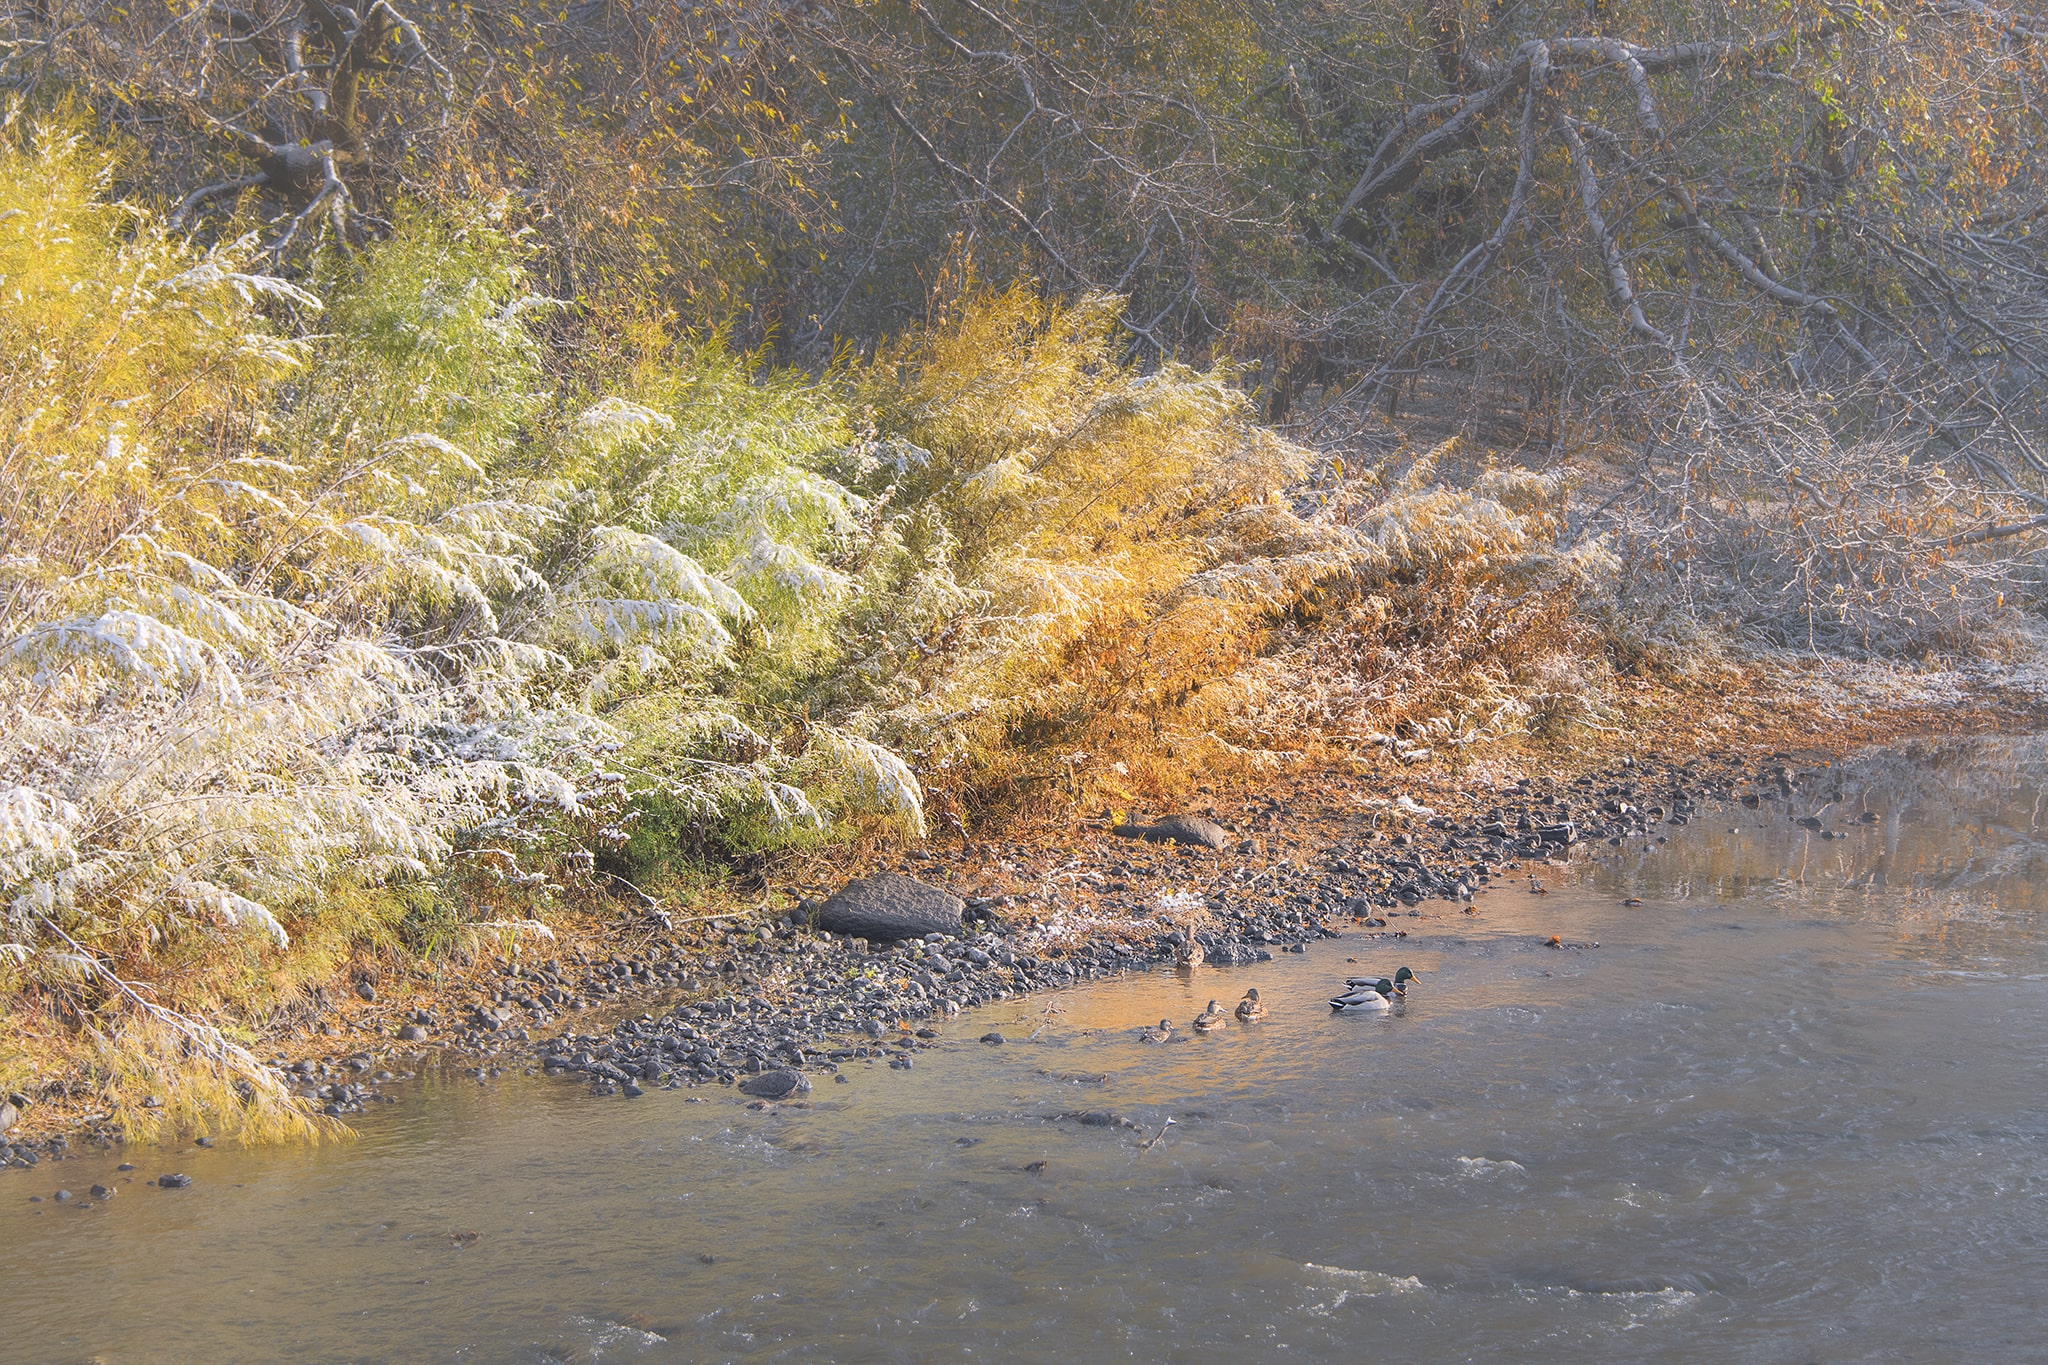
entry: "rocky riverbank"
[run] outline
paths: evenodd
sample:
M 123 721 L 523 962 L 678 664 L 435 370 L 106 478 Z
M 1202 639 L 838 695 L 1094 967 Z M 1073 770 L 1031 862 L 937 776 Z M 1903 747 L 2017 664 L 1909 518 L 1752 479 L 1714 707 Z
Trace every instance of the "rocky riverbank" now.
M 1188 813 L 1149 826 L 1091 821 L 976 846 L 898 851 L 878 867 L 959 899 L 958 924 L 895 941 L 819 928 L 830 884 L 816 885 L 793 906 L 645 930 L 629 949 L 598 958 L 572 951 L 511 957 L 429 1004 L 399 1011 L 362 981 L 358 1032 L 273 1058 L 286 1083 L 333 1118 L 360 1114 L 424 1067 L 452 1068 L 484 1081 L 509 1069 L 544 1069 L 604 1095 L 636 1096 L 653 1087 L 742 1086 L 763 1104 L 854 1064 L 908 1069 L 956 1012 L 1002 998 L 1197 959 L 1213 964 L 1253 963 L 1335 934 L 1405 938 L 1449 917 L 1484 916 L 1489 895 L 1526 895 L 1550 866 L 1628 842 L 1650 846 L 1721 803 L 1773 809 L 1825 836 L 1858 814 L 1831 804 L 1838 778 L 1823 753 L 1725 747 L 1686 757 L 1610 754 L 1577 764 L 1480 760 L 1455 773 L 1392 769 L 1296 774 L 1254 793 L 1205 793 Z M 24 1166 L 67 1151 L 63 1133 L 33 1141 L 0 1135 L 0 1164 Z M 116 1134 L 89 1120 L 73 1127 L 74 1140 L 111 1140 Z M 26 1095 L 4 1101 L 22 1118 Z
M 700 965 L 740 988 L 619 1022 L 602 1033 L 554 1033 L 538 1045 L 548 1071 L 585 1078 L 597 1093 L 641 1094 L 648 1086 L 734 1084 L 751 1075 L 829 1073 L 855 1061 L 907 1069 L 939 1033 L 931 1024 L 973 1006 L 1036 990 L 1193 960 L 1221 966 L 1257 962 L 1339 933 L 1402 938 L 1448 916 L 1479 915 L 1489 893 L 1529 894 L 1538 869 L 1569 859 L 1575 849 L 1659 840 L 1717 803 L 1778 804 L 1794 819 L 1826 804 L 1830 772 L 1775 753 L 1759 763 L 1730 755 L 1654 765 L 1627 759 L 1566 781 L 1523 779 L 1418 798 L 1346 784 L 1311 805 L 1267 797 L 1230 820 L 1190 822 L 1235 836 L 1228 841 L 1199 838 L 1182 823 L 1154 849 L 1132 841 L 1145 829 L 1125 825 L 1107 840 L 1090 831 L 1030 889 L 975 897 L 966 903 L 971 925 L 890 943 L 851 939 L 812 928 L 813 905 L 739 936 Z M 1286 851 L 1272 857 L 1252 827 L 1284 827 Z

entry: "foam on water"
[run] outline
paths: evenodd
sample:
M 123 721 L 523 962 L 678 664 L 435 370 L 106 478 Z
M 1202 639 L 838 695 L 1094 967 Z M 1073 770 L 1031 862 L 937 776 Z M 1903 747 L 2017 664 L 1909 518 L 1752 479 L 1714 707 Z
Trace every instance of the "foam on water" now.
M 1354 1269 L 1310 1263 L 1304 1263 L 1305 1270 L 1349 1282 L 1346 1293 L 1372 1295 L 1404 1293 L 1418 1291 L 1424 1288 L 1422 1281 L 1412 1276 L 1398 1276 L 1378 1271 Z

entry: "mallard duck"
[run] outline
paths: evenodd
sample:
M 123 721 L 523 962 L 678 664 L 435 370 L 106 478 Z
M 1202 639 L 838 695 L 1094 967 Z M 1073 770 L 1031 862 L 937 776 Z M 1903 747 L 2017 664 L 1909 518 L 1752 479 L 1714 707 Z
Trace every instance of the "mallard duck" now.
M 1403 965 L 1396 971 L 1391 979 L 1392 990 L 1396 996 L 1405 996 L 1406 985 L 1410 980 L 1419 980 L 1419 975 L 1410 968 Z M 1346 986 L 1354 991 L 1360 988 L 1372 988 L 1381 978 L 1366 976 L 1364 977 L 1346 977 Z
M 1235 1014 L 1238 1019 L 1248 1022 L 1263 1020 L 1266 1016 L 1266 1010 L 1260 999 L 1258 988 L 1254 987 L 1248 989 L 1244 997 L 1235 1007 Z
M 1383 978 L 1369 986 L 1331 999 L 1329 1003 L 1335 1012 L 1363 1012 L 1384 1011 L 1390 1009 L 1393 992 L 1393 983 L 1388 979 Z
M 1139 1030 L 1139 1041 L 1147 1043 L 1163 1043 L 1170 1039 L 1174 1031 L 1174 1026 L 1169 1019 L 1161 1019 L 1156 1029 L 1147 1028 Z
M 1227 1017 L 1220 1009 L 1217 1001 L 1212 999 L 1205 1010 L 1192 1021 L 1194 1029 L 1198 1032 L 1208 1032 L 1222 1027 Z
M 1178 946 L 1176 952 L 1176 966 L 1184 968 L 1188 968 L 1204 964 L 1206 957 L 1205 948 L 1198 942 L 1191 938 Z

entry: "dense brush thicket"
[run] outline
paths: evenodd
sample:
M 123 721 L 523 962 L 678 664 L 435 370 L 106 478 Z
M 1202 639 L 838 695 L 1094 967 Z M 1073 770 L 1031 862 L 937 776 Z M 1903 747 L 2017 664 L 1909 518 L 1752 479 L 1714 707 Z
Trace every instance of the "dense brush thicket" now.
M 498 199 L 532 240 L 535 289 L 582 306 L 528 321 L 594 362 L 625 313 L 726 319 L 736 338 L 815 372 L 846 342 L 872 349 L 928 313 L 963 247 L 998 284 L 1030 276 L 1071 299 L 1116 295 L 1127 343 L 1150 363 L 1228 355 L 1246 366 L 1265 418 L 1297 432 L 1383 412 L 1421 431 L 1524 446 L 1576 471 L 1577 516 L 1612 542 L 1640 603 L 1631 629 L 1645 658 L 1731 628 L 1753 642 L 1887 657 L 2002 647 L 2048 540 L 2048 274 L 2039 252 L 2048 34 L 2033 7 L 1986 0 L 1317 0 L 705 0 L 701 1 L 383 0 L 360 8 L 321 0 L 45 0 L 0 10 L 0 88 L 39 102 L 71 101 L 132 151 L 122 192 L 163 202 L 170 225 L 222 243 L 256 228 L 265 257 L 299 284 L 325 253 L 387 241 L 414 202 L 454 215 Z

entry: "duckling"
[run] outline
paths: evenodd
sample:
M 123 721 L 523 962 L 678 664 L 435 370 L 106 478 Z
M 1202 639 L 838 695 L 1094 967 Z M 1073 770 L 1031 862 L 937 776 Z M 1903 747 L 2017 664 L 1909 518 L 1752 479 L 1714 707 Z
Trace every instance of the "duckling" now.
M 1339 1012 L 1362 1012 L 1385 1011 L 1390 1009 L 1393 986 L 1391 980 L 1383 978 L 1369 986 L 1334 998 L 1329 1002 L 1333 1010 Z
M 1244 997 L 1235 1007 L 1236 1018 L 1246 1022 L 1262 1021 L 1266 1016 L 1266 1009 L 1261 1001 L 1258 989 L 1254 987 L 1248 989 Z
M 1392 988 L 1395 996 L 1405 996 L 1408 981 L 1420 979 L 1418 975 L 1410 967 L 1399 967 L 1391 979 Z M 1368 988 L 1375 986 L 1379 978 L 1373 977 L 1346 977 L 1346 986 L 1351 989 Z
M 1193 1019 L 1193 1028 L 1198 1032 L 1208 1032 L 1222 1027 L 1226 1019 L 1216 1000 L 1212 999 L 1205 1010 Z
M 1138 1041 L 1146 1043 L 1163 1043 L 1170 1039 L 1174 1031 L 1174 1026 L 1169 1019 L 1161 1019 L 1156 1029 L 1140 1029 Z

